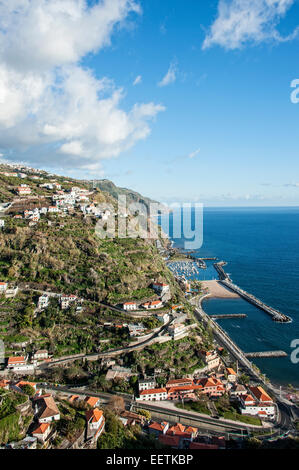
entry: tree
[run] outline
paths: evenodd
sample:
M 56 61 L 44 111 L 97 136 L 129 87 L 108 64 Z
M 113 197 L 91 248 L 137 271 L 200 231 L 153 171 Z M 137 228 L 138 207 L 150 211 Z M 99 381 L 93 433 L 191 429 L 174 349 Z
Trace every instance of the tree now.
M 125 410 L 125 404 L 124 399 L 120 396 L 114 395 L 114 397 L 113 395 L 109 401 L 108 406 L 111 410 L 112 410 L 118 413 Z
M 35 389 L 29 384 L 25 384 L 21 386 L 22 391 L 27 395 L 30 397 L 33 397 L 35 394 Z
M 138 410 L 138 413 L 143 416 L 145 416 L 145 417 L 148 421 L 151 420 L 151 413 L 147 410 L 145 410 L 141 409 L 143 410 Z

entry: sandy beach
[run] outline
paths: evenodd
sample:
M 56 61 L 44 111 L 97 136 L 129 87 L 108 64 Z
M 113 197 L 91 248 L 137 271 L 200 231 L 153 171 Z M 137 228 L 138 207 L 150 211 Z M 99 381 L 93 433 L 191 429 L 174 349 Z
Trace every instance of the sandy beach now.
M 202 284 L 203 287 L 208 289 L 210 295 L 214 298 L 239 298 L 239 295 L 225 287 L 216 280 L 211 280 L 209 281 L 203 281 Z

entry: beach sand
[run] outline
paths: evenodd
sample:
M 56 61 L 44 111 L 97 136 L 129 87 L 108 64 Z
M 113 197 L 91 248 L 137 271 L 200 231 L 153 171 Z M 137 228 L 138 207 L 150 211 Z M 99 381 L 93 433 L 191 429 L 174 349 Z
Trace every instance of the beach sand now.
M 221 284 L 216 280 L 211 280 L 209 281 L 202 281 L 202 284 L 203 288 L 207 288 L 209 293 L 211 297 L 216 298 L 239 298 L 239 295 L 227 288 Z

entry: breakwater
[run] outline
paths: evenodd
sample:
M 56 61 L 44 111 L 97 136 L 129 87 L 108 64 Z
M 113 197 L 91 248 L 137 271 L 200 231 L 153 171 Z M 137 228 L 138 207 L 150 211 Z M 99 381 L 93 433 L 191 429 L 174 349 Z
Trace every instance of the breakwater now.
M 223 266 L 227 264 L 223 261 L 219 263 L 214 263 L 214 266 L 219 276 L 219 279 L 222 284 L 227 287 L 231 290 L 235 292 L 250 303 L 254 305 L 261 310 L 270 315 L 275 322 L 288 323 L 292 322 L 292 319 L 288 316 L 269 306 L 251 294 L 240 288 L 240 287 L 233 283 L 229 276 L 224 272 Z
M 286 357 L 289 355 L 284 351 L 264 351 L 260 352 L 257 352 L 245 353 L 245 356 L 248 358 L 263 358 L 282 357 Z

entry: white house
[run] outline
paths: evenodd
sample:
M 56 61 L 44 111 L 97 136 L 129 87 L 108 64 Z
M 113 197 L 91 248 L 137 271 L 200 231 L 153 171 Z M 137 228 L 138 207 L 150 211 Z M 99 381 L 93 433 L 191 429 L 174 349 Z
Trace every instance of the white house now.
M 167 392 L 166 388 L 159 388 L 155 389 L 149 389 L 141 391 L 140 394 L 139 398 L 137 398 L 137 400 L 144 401 L 158 401 L 167 400 Z
M 0 228 L 3 228 L 5 225 L 5 220 L 4 219 L 0 219 Z
M 48 307 L 49 303 L 49 296 L 47 294 L 43 294 L 43 295 L 39 297 L 38 304 L 38 309 L 41 310 L 46 309 Z
M 5 293 L 8 287 L 8 283 L 6 282 L 1 281 L 0 284 L 0 294 L 1 294 Z
M 34 353 L 33 358 L 35 360 L 41 360 L 48 359 L 48 351 L 46 350 L 39 350 Z
M 163 304 L 161 300 L 156 301 L 148 302 L 147 302 L 142 305 L 142 307 L 148 310 L 154 309 L 158 309 L 163 307 Z
M 229 382 L 234 383 L 236 382 L 237 378 L 237 373 L 233 370 L 235 369 L 230 368 L 226 368 L 227 378 Z
M 167 329 L 169 334 L 173 339 L 176 339 L 181 335 L 185 333 L 186 329 L 185 325 L 183 324 L 173 324 L 169 326 L 168 327 Z
M 29 195 L 31 194 L 31 190 L 29 186 L 25 185 L 20 185 L 17 189 L 18 194 L 21 195 Z
M 44 443 L 49 435 L 51 431 L 51 427 L 49 423 L 41 423 L 32 433 L 33 437 L 36 437 L 39 442 Z
M 10 286 L 12 287 L 8 287 L 5 293 L 5 297 L 8 298 L 14 298 L 17 294 L 19 289 L 18 286 Z
M 156 385 L 156 382 L 154 377 L 149 378 L 143 379 L 138 381 L 138 384 L 139 392 L 146 390 L 154 389 Z
M 60 420 L 60 413 L 58 408 L 52 396 L 50 395 L 44 395 L 37 400 L 36 409 L 36 413 L 38 416 L 38 420 L 40 424 L 43 423 L 49 423 L 53 421 L 57 421 Z
M 105 423 L 105 419 L 103 413 L 103 411 L 97 408 L 86 411 L 86 419 L 87 423 L 88 431 L 94 433 L 95 436 L 99 437 L 102 433 L 104 431 Z
M 9 357 L 8 361 L 7 366 L 9 369 L 12 369 L 19 366 L 23 366 L 26 365 L 27 361 L 27 357 L 21 356 L 11 356 L 13 357 Z
M 163 323 L 165 324 L 169 322 L 170 319 L 169 314 L 165 313 L 161 313 L 159 314 L 160 313 L 156 314 L 157 319 Z
M 169 285 L 164 283 L 155 282 L 152 286 L 154 290 L 162 294 L 163 294 L 169 291 Z
M 134 302 L 127 302 L 123 304 L 123 309 L 127 311 L 137 310 L 137 304 Z

